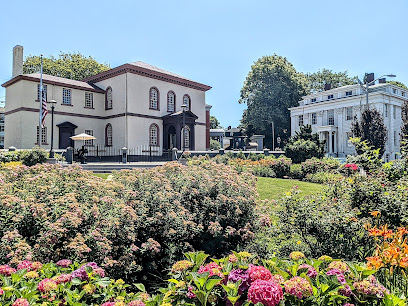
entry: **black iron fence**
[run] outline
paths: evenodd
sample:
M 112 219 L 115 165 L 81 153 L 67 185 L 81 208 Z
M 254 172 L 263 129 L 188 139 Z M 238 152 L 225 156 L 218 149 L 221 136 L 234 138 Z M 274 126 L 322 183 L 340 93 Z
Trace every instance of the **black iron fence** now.
M 168 161 L 172 159 L 172 150 L 163 150 L 162 147 L 146 145 L 142 145 L 135 148 L 128 148 L 127 153 L 127 161 L 130 162 L 153 161 Z M 85 155 L 87 162 L 122 162 L 122 154 L 123 152 L 121 148 L 110 147 L 106 147 L 103 145 L 96 145 L 92 146 L 86 146 L 87 152 Z M 78 160 L 79 158 L 78 154 L 74 154 L 74 159 Z M 74 152 L 77 153 L 78 151 Z

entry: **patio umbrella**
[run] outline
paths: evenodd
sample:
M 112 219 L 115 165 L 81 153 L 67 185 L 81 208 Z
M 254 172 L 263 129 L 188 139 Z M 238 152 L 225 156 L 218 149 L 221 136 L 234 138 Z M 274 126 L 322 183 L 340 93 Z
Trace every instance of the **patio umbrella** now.
M 89 140 L 93 140 L 97 138 L 91 135 L 89 135 L 85 133 L 80 133 L 82 134 L 75 135 L 70 137 L 71 139 L 75 141 L 80 140 L 84 140 L 82 141 Z

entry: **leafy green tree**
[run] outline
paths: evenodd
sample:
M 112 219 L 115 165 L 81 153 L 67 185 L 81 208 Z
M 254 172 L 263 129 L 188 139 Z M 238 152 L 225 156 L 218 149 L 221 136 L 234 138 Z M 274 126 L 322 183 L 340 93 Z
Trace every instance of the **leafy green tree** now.
M 212 139 L 210 141 L 210 149 L 213 150 L 219 150 L 221 147 L 221 145 L 219 141 Z
M 309 93 L 313 93 L 317 92 L 324 91 L 324 87 L 326 83 L 331 83 L 331 88 L 335 88 L 348 85 L 357 84 L 357 77 L 348 77 L 348 71 L 340 72 L 334 72 L 331 70 L 323 68 L 323 69 L 313 73 L 306 74 L 308 85 L 308 89 Z
M 257 60 L 251 68 L 241 90 L 239 103 L 247 103 L 247 109 L 244 113 L 241 122 L 241 126 L 245 129 L 248 137 L 256 133 L 266 135 L 266 145 L 270 147 L 272 143 L 271 138 L 272 138 L 271 123 L 273 120 L 275 127 L 275 134 L 284 139 L 289 136 L 290 124 L 290 113 L 288 108 L 297 106 L 300 99 L 306 92 L 306 77 L 301 73 L 297 72 L 293 65 L 284 57 L 275 54 L 272 56 L 264 56 Z
M 212 129 L 223 128 L 220 125 L 220 123 L 216 117 L 214 116 L 210 116 L 210 129 Z
M 57 58 L 51 55 L 48 57 L 43 57 L 43 73 L 55 76 L 77 80 L 81 80 L 99 73 L 110 69 L 110 65 L 98 63 L 92 56 L 87 57 L 79 53 L 65 53 L 61 52 Z M 23 66 L 23 73 L 27 74 L 40 72 L 41 62 L 40 56 L 35 56 L 29 55 L 25 60 Z
M 408 87 L 404 84 L 402 82 L 396 81 L 387 81 L 387 83 L 397 86 L 398 86 L 404 89 L 408 89 Z
M 300 126 L 300 131 L 295 132 L 295 135 L 289 138 L 287 145 L 285 147 L 285 155 L 290 158 L 291 158 L 294 163 L 300 163 L 306 160 L 314 157 L 318 158 L 322 158 L 324 155 L 324 141 L 320 141 L 318 133 L 312 133 L 312 129 L 311 125 Z
M 385 145 L 388 137 L 387 134 L 387 129 L 384 123 L 384 119 L 381 113 L 375 108 L 370 108 L 366 107 L 363 111 L 359 120 L 355 117 L 351 125 L 351 131 L 354 137 L 360 138 L 361 142 L 366 142 L 368 147 L 372 147 L 379 150 L 380 157 L 384 154 L 385 150 Z M 357 154 L 361 154 L 364 152 L 356 145 Z

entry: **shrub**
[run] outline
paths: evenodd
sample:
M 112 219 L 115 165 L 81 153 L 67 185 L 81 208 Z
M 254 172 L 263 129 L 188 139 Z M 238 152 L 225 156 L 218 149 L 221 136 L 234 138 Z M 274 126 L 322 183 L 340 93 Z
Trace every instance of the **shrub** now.
M 247 173 L 241 176 L 229 167 L 208 161 L 200 165 L 182 166 L 177 163 L 169 163 L 159 168 L 117 172 L 108 180 L 103 180 L 77 167 L 63 168 L 57 165 L 36 165 L 30 168 L 23 166 L 4 169 L 0 174 L 0 197 L 2 205 L 2 217 L 0 221 L 0 260 L 7 257 L 16 262 L 32 257 L 37 260 L 58 260 L 64 258 L 102 262 L 112 276 L 129 277 L 145 277 L 151 273 L 164 270 L 167 265 L 186 251 L 200 249 L 216 255 L 245 243 L 253 237 L 253 224 L 256 193 L 255 178 Z
M 332 172 L 337 170 L 340 166 L 340 162 L 337 159 L 325 157 L 320 159 L 316 158 L 307 159 L 307 160 L 301 163 L 301 167 L 304 177 L 308 174 L 313 174 L 319 172 L 328 171 Z
M 314 157 L 321 158 L 324 156 L 324 152 L 319 145 L 312 141 L 300 139 L 292 143 L 288 143 L 285 148 L 285 155 L 290 158 L 291 158 L 294 163 L 300 163 L 310 158 Z
M 210 141 L 210 149 L 213 150 L 219 150 L 221 147 L 221 145 L 219 141 L 212 139 Z
M 21 155 L 23 151 L 10 151 L 8 152 L 0 152 L 0 163 L 17 162 L 21 160 Z
M 285 176 L 289 176 L 290 174 L 290 168 L 292 161 L 288 158 L 282 155 L 278 158 L 274 158 L 272 155 L 265 159 L 270 162 L 270 167 L 275 173 L 277 178 L 282 178 Z
M 322 171 L 320 172 L 307 174 L 304 180 L 309 182 L 322 184 L 326 183 L 327 184 L 334 183 L 344 178 L 341 174 L 329 172 Z
M 304 177 L 302 170 L 302 168 L 300 164 L 292 164 L 290 167 L 290 177 L 293 179 L 303 179 Z
M 31 150 L 23 151 L 22 155 L 21 156 L 22 163 L 27 166 L 32 166 L 39 163 L 41 164 L 46 162 L 47 160 L 48 154 L 49 153 L 44 150 L 39 148 L 34 148 Z

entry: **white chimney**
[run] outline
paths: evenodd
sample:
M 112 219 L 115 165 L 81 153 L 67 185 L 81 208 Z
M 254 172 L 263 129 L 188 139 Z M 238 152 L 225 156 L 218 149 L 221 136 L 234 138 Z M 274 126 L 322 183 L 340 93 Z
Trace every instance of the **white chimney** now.
M 13 78 L 19 75 L 22 75 L 23 73 L 23 46 L 18 45 L 13 48 L 13 72 L 12 76 Z

